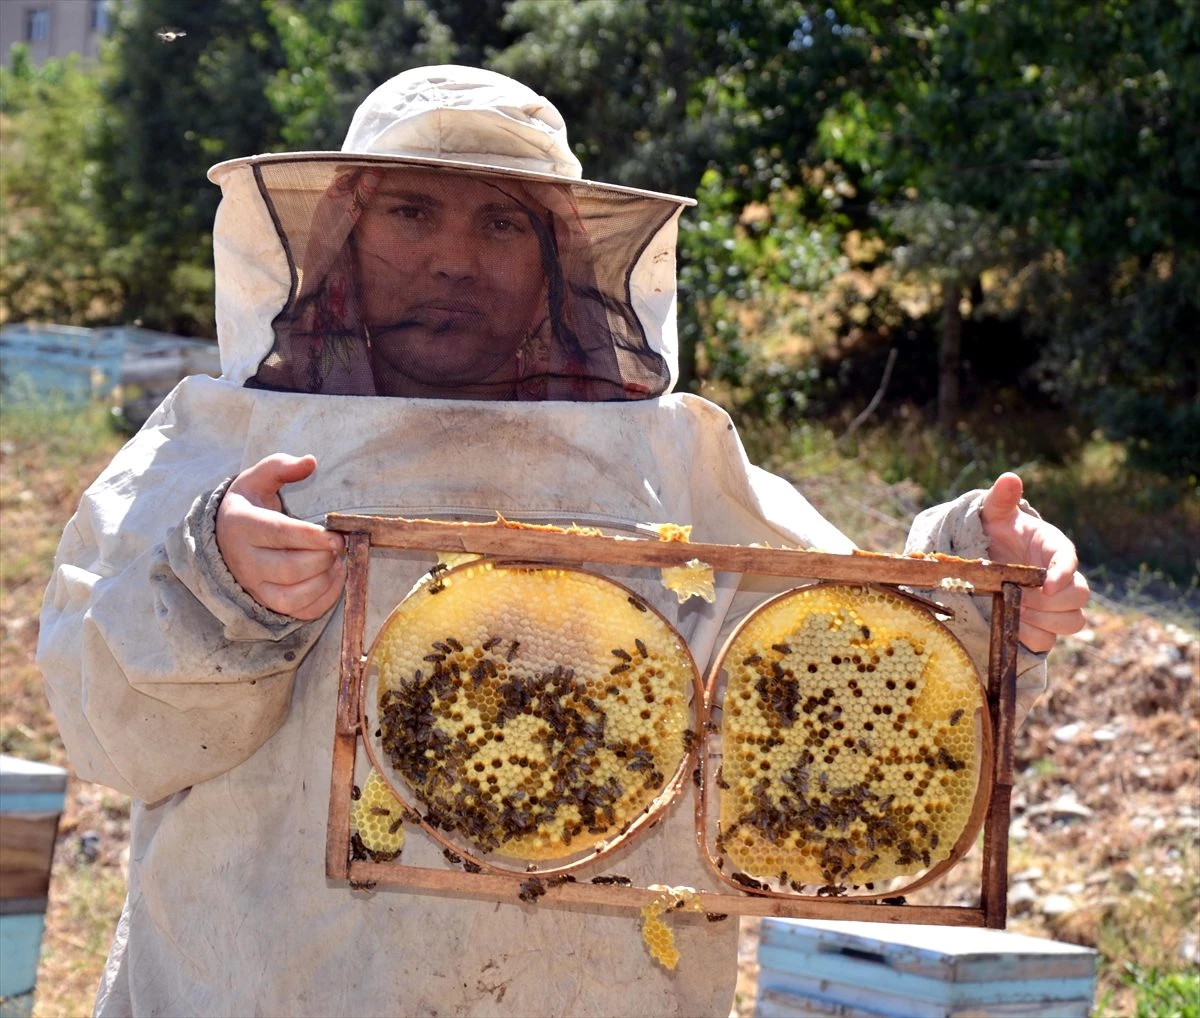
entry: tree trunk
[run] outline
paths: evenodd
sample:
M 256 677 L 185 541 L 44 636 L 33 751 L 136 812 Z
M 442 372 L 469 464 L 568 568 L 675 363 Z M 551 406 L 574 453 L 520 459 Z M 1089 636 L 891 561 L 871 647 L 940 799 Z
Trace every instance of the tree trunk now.
M 938 428 L 948 438 L 954 434 L 960 413 L 960 376 L 963 321 L 960 306 L 962 289 L 960 279 L 944 281 L 942 288 L 943 303 L 940 327 L 938 394 Z

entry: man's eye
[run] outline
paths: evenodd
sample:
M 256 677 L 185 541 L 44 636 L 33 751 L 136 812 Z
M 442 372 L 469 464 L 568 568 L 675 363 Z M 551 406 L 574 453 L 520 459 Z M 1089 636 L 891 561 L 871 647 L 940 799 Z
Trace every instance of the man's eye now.
M 490 229 L 494 232 L 500 234 L 516 234 L 524 232 L 524 228 L 519 222 L 514 219 L 502 217 L 495 217 L 490 224 Z
M 390 210 L 390 214 L 403 219 L 414 221 L 418 221 L 428 216 L 427 210 L 417 205 L 401 205 L 395 207 Z

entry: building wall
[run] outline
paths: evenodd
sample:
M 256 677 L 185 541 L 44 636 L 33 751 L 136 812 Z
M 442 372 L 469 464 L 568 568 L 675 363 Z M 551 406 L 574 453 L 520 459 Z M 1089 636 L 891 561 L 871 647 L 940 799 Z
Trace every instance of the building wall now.
M 0 0 L 0 65 L 9 66 L 11 46 L 16 43 L 26 43 L 34 64 L 40 64 L 48 58 L 60 58 L 76 52 L 88 60 L 96 58 L 111 15 L 110 9 L 115 0 Z

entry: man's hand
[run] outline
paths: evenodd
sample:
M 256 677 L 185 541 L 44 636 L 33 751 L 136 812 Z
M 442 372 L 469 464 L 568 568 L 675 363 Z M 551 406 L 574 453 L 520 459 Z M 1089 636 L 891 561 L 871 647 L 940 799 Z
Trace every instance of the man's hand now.
M 1005 473 L 999 477 L 985 495 L 981 512 L 983 527 L 989 541 L 988 556 L 992 561 L 1046 568 L 1046 579 L 1041 589 L 1026 588 L 1022 591 L 1019 634 L 1021 642 L 1032 651 L 1050 651 L 1058 636 L 1074 633 L 1085 627 L 1083 608 L 1089 598 L 1089 587 L 1083 575 L 1077 571 L 1078 561 L 1074 545 L 1059 529 L 1018 508 L 1024 487 L 1018 474 Z
M 237 582 L 263 606 L 278 613 L 307 621 L 319 618 L 338 600 L 345 582 L 345 567 L 341 555 L 344 545 L 342 536 L 317 525 L 286 516 L 279 493 L 283 486 L 307 478 L 318 466 L 313 456 L 297 457 L 274 453 L 241 473 L 230 485 L 218 510 L 216 522 L 217 544 L 224 561 Z

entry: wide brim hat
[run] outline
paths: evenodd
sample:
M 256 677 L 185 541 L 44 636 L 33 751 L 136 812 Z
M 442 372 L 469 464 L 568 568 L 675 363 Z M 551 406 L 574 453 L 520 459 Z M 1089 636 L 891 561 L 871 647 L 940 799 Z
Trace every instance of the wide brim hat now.
M 380 85 L 358 108 L 340 152 L 271 153 L 224 161 L 210 168 L 208 176 L 225 194 L 215 232 L 218 327 L 226 375 L 237 382 L 287 388 L 303 385 L 310 391 L 356 393 L 369 390 L 360 346 L 349 339 L 342 362 L 329 359 L 327 343 L 315 354 L 300 353 L 296 337 L 313 333 L 310 297 L 324 286 L 367 200 L 370 179 L 406 170 L 483 177 L 553 212 L 558 258 L 569 289 L 596 299 L 574 302 L 587 369 L 572 366 L 572 386 L 565 387 L 559 372 L 566 354 L 557 342 L 542 360 L 542 383 L 530 378 L 528 388 L 553 393 L 586 391 L 594 398 L 644 398 L 670 390 L 677 376 L 675 245 L 678 217 L 691 198 L 586 179 L 568 141 L 564 121 L 553 103 L 517 81 L 484 69 L 446 65 L 409 70 Z M 346 335 L 357 334 L 353 311 L 337 303 Z M 322 310 L 323 332 L 329 332 L 328 316 Z
M 405 166 L 508 177 L 660 201 L 683 207 L 697 204 L 693 198 L 583 178 L 581 164 L 570 148 L 562 116 L 550 101 L 514 79 L 485 69 L 452 65 L 419 68 L 397 75 L 374 90 L 357 109 L 340 152 L 314 151 L 263 154 L 222 161 L 209 168 L 208 178 L 218 184 L 237 168 L 287 163 L 324 163 L 339 167 L 358 165 L 366 167 Z

